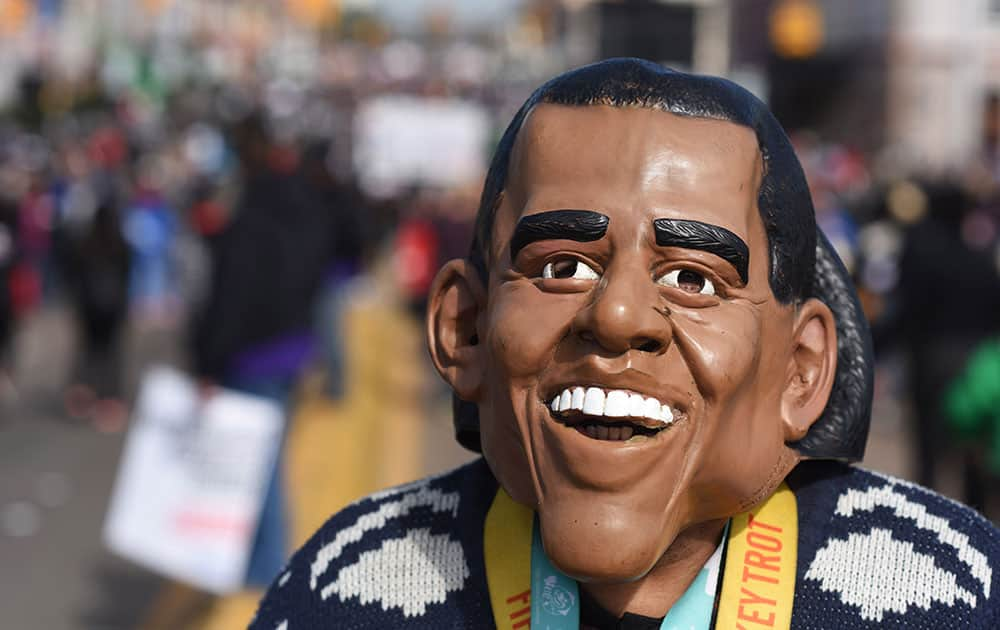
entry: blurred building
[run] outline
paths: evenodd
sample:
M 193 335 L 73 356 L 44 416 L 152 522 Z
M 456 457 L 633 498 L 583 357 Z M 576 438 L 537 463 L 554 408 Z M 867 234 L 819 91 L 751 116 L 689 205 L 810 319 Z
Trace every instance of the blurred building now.
M 890 2 L 883 0 L 741 0 L 734 3 L 734 66 L 747 72 L 762 72 L 766 86 L 764 93 L 771 109 L 788 131 L 813 130 L 822 137 L 872 152 L 879 150 L 884 140 L 887 63 L 886 38 L 892 19 Z
M 567 66 L 613 56 L 637 56 L 661 62 L 678 69 L 730 77 L 763 98 L 789 131 L 808 129 L 871 152 L 882 146 L 887 108 L 887 39 L 893 20 L 892 6 L 888 1 L 850 0 L 561 0 L 567 27 L 565 39 Z
M 675 68 L 707 74 L 726 75 L 730 74 L 730 34 L 732 9 L 730 0 L 563 0 L 560 4 L 566 16 L 566 44 L 568 65 L 576 65 L 607 57 L 633 56 L 657 61 Z
M 1000 2 L 994 0 L 944 3 L 933 0 L 561 0 L 567 27 L 565 42 L 567 62 L 574 64 L 611 56 L 639 56 L 697 72 L 729 76 L 763 97 L 788 130 L 809 129 L 872 154 L 886 147 L 903 160 L 900 167 L 932 170 L 968 161 L 981 147 L 989 99 L 1000 90 Z
M 901 148 L 900 154 L 915 162 L 914 166 L 926 166 L 936 169 L 968 162 L 981 148 L 987 122 L 985 114 L 992 95 L 1000 94 L 1000 0 L 973 0 L 943 3 L 932 0 L 900 0 L 894 4 L 894 16 L 890 42 L 890 94 L 887 124 L 889 141 Z

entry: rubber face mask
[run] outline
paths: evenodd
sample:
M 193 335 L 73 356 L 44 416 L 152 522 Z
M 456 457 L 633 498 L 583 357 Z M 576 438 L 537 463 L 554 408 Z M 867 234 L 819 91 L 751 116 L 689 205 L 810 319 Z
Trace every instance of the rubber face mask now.
M 558 568 L 582 581 L 613 582 L 638 579 L 648 573 L 682 532 L 737 514 L 767 497 L 796 463 L 781 416 L 782 393 L 788 383 L 795 310 L 775 300 L 768 283 L 768 243 L 756 204 L 762 166 L 754 132 L 733 123 L 684 117 L 647 109 L 540 105 L 530 114 L 515 143 L 506 187 L 494 226 L 488 286 L 477 324 L 481 383 L 473 396 L 480 407 L 483 452 L 499 480 L 515 500 L 538 509 L 545 550 Z

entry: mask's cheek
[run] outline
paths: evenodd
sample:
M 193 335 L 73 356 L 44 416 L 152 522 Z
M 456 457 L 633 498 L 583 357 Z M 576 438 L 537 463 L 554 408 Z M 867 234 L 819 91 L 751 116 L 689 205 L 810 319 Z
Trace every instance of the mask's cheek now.
M 710 313 L 678 313 L 674 319 L 674 332 L 675 342 L 690 371 L 699 395 L 709 407 L 725 407 L 732 403 L 738 390 L 746 388 L 755 377 L 762 355 L 762 335 L 763 323 L 759 311 L 743 305 L 730 304 L 722 306 Z
M 500 284 L 491 296 L 489 313 L 486 324 L 486 341 L 489 353 L 488 369 L 493 372 L 492 379 L 506 385 L 509 381 L 537 382 L 546 367 L 551 361 L 559 344 L 568 332 L 574 315 L 579 307 L 580 297 L 576 295 L 548 294 L 540 290 L 527 280 L 519 280 Z
M 716 337 L 706 347 L 708 360 L 695 369 L 696 379 L 706 398 L 704 425 L 698 445 L 703 450 L 693 484 L 695 495 L 706 510 L 705 517 L 742 511 L 770 494 L 789 470 L 780 409 L 780 397 L 785 381 L 789 342 L 782 326 L 790 327 L 780 312 L 762 313 L 762 317 L 732 321 L 725 344 Z
M 484 455 L 498 481 L 517 502 L 534 507 L 538 504 L 537 493 L 538 483 L 529 434 L 525 426 L 513 417 L 509 407 L 492 406 L 488 409 L 481 407 L 481 441 Z
M 541 292 L 529 281 L 514 281 L 500 284 L 492 293 L 483 338 L 486 348 L 486 394 L 480 404 L 481 431 L 484 454 L 495 475 L 516 501 L 529 505 L 537 505 L 538 484 L 534 448 L 538 441 L 532 439 L 534 412 L 544 413 L 539 390 L 539 383 L 559 344 L 568 330 L 574 312 L 565 295 L 555 296 Z
M 751 436 L 728 436 L 724 441 L 729 444 L 719 443 L 711 458 L 706 458 L 704 467 L 698 472 L 692 495 L 698 502 L 699 521 L 736 514 L 745 511 L 770 496 L 797 462 L 793 451 L 783 444 L 779 434 L 769 427 L 762 427 Z

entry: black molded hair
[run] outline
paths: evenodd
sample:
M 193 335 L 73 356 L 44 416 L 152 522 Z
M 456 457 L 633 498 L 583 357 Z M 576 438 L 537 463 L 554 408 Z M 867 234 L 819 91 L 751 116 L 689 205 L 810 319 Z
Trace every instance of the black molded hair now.
M 810 457 L 855 460 L 861 457 L 867 437 L 872 390 L 871 339 L 850 280 L 838 258 L 822 237 L 818 239 L 813 206 L 804 174 L 786 134 L 765 105 L 745 89 L 725 79 L 677 72 L 641 59 L 611 59 L 566 72 L 540 86 L 519 109 L 500 140 L 489 169 L 480 201 L 470 259 L 487 283 L 493 225 L 506 183 L 510 156 L 519 131 L 532 109 L 539 104 L 649 108 L 677 115 L 733 122 L 754 130 L 763 160 L 763 174 L 757 203 L 769 244 L 769 285 L 779 303 L 795 303 L 814 295 L 814 288 L 833 291 L 834 295 L 818 296 L 833 309 L 838 328 L 838 367 L 835 388 L 826 410 L 804 439 L 793 446 Z M 453 406 L 456 437 L 463 446 L 480 452 L 478 408 L 455 398 Z M 858 372 L 841 376 L 842 369 Z M 835 295 L 846 290 L 846 298 Z M 831 281 L 826 274 L 838 276 Z

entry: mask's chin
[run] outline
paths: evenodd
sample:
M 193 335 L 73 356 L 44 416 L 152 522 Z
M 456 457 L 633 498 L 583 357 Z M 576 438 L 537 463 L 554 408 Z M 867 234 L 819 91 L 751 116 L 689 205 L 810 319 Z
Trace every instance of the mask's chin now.
M 546 501 L 538 508 L 542 541 L 549 559 L 560 571 L 582 582 L 607 583 L 629 582 L 642 578 L 653 568 L 676 537 L 678 531 L 676 525 L 668 519 L 663 522 L 663 514 L 646 514 L 632 506 L 597 500 L 592 497 L 578 497 L 566 496 L 554 501 Z
M 659 452 L 637 468 L 629 464 L 619 471 L 610 461 L 595 460 L 583 471 L 571 463 L 587 455 L 567 441 L 590 440 L 551 418 L 547 406 L 534 402 L 525 406 L 531 420 L 525 428 L 525 451 L 533 454 L 534 488 L 543 544 L 550 561 L 563 573 L 582 582 L 597 583 L 623 583 L 641 579 L 654 567 L 674 540 L 683 524 L 683 514 L 672 506 L 677 497 L 663 494 L 662 484 L 651 484 L 652 473 L 664 473 L 656 463 L 660 461 Z M 603 449 L 621 449 L 621 443 L 594 440 L 593 446 Z M 671 485 L 681 482 L 682 471 L 676 470 L 665 476 Z M 592 466 L 604 467 L 599 482 L 595 483 Z M 659 448 L 651 441 L 644 448 Z M 569 437 L 560 432 L 572 432 Z

